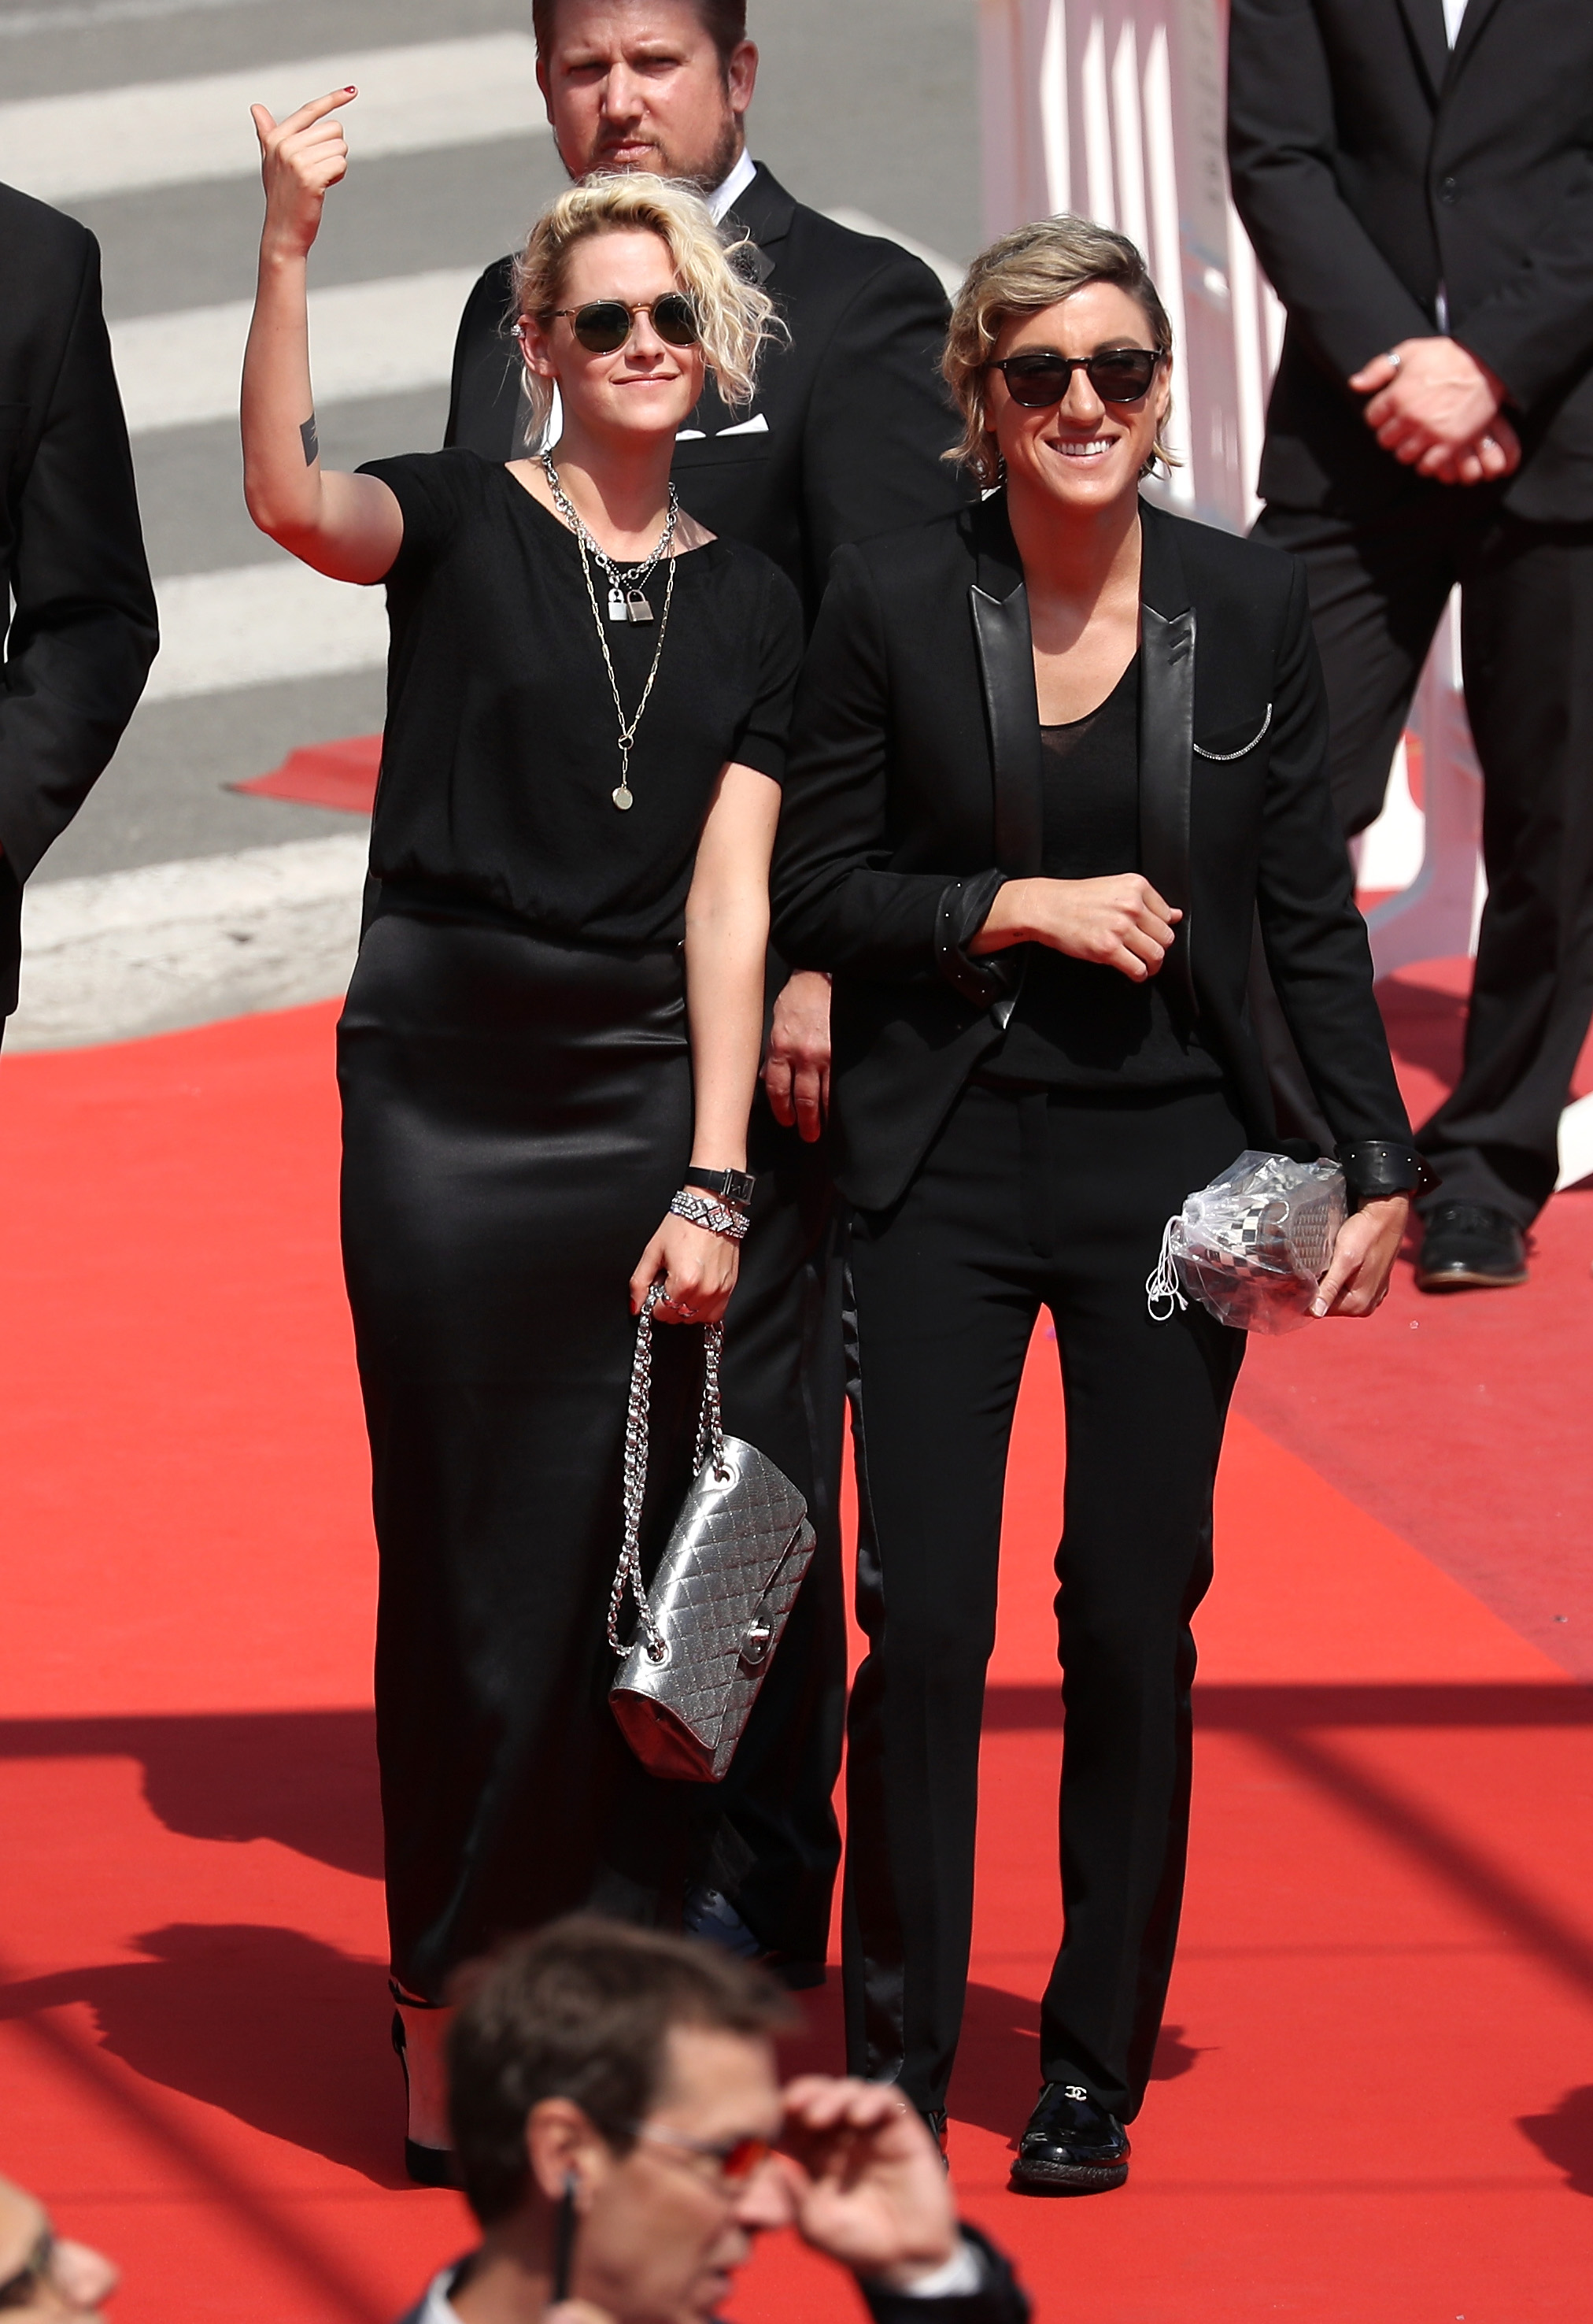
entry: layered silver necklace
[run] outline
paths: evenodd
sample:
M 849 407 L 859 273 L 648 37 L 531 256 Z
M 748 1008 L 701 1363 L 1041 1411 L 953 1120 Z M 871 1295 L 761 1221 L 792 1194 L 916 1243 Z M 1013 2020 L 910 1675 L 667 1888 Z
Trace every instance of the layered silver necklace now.
M 556 509 L 576 536 L 581 555 L 583 576 L 618 721 L 622 780 L 611 794 L 615 807 L 629 811 L 635 798 L 629 784 L 629 768 L 636 736 L 657 678 L 668 623 L 676 575 L 676 561 L 671 551 L 680 512 L 675 485 L 670 483 L 665 527 L 651 554 L 634 567 L 620 568 L 594 540 L 565 493 L 550 452 L 545 451 L 539 456 Z M 664 603 L 652 664 L 635 713 L 626 717 L 593 577 L 594 562 L 608 577 L 608 620 L 650 624 L 655 619 L 644 588 L 661 560 L 668 562 Z

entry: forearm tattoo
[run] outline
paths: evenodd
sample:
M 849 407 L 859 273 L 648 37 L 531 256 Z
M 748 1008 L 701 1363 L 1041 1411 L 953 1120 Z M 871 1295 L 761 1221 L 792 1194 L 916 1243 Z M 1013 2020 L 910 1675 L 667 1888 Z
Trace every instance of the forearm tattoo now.
M 302 424 L 299 430 L 307 466 L 314 466 L 318 457 L 318 440 L 316 418 L 312 410 L 310 417 Z

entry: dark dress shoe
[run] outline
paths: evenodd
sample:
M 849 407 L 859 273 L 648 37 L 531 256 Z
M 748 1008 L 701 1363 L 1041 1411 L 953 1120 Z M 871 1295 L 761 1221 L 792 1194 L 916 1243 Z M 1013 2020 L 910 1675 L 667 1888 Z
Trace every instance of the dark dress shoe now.
M 1513 1287 L 1528 1280 L 1523 1232 L 1506 1214 L 1493 1206 L 1456 1202 L 1439 1204 L 1426 1216 L 1424 1236 L 1415 1270 L 1416 1287 L 1427 1292 L 1477 1287 Z
M 1081 2084 L 1047 2081 L 1023 2135 L 1009 2178 L 1016 2190 L 1064 2194 L 1105 2191 L 1123 2185 L 1128 2178 L 1130 2144 L 1123 2126 L 1091 2098 Z
M 826 1964 L 766 1949 L 728 1899 L 718 1891 L 701 1885 L 687 1892 L 683 1909 L 682 1926 L 686 1933 L 714 1944 L 741 1959 L 758 1962 L 788 1990 L 798 1991 L 820 1987 L 826 1982 Z

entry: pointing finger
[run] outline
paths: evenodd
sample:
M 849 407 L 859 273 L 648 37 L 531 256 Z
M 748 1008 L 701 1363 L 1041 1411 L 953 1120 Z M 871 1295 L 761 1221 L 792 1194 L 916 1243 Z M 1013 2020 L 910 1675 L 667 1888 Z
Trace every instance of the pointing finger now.
M 309 126 L 358 95 L 357 88 L 352 85 L 347 85 L 303 105 L 277 126 L 282 134 L 291 134 Z

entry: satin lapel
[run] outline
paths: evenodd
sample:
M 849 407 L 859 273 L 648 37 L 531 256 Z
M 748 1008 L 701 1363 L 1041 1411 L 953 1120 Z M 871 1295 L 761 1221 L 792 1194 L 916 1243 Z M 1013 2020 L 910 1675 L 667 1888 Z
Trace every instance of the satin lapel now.
M 1428 85 L 1430 97 L 1436 102 L 1450 65 L 1450 54 L 1444 23 L 1442 0 L 1398 0 Z M 1480 6 L 1482 0 L 1471 0 L 1471 7 Z
M 973 512 L 979 570 L 969 597 L 981 670 L 992 759 L 995 853 L 998 867 L 1015 876 L 1038 876 L 1043 865 L 1042 748 L 1027 594 L 1002 504 L 991 500 Z
M 1466 66 L 1487 22 L 1501 4 L 1501 0 L 1469 0 L 1460 23 L 1450 67 L 1450 74 L 1457 73 Z
M 1166 901 L 1184 913 L 1163 972 L 1192 1016 L 1198 1012 L 1192 963 L 1191 798 L 1196 622 L 1186 588 L 1173 521 L 1148 504 L 1143 508 L 1139 760 L 1139 822 L 1142 872 Z

